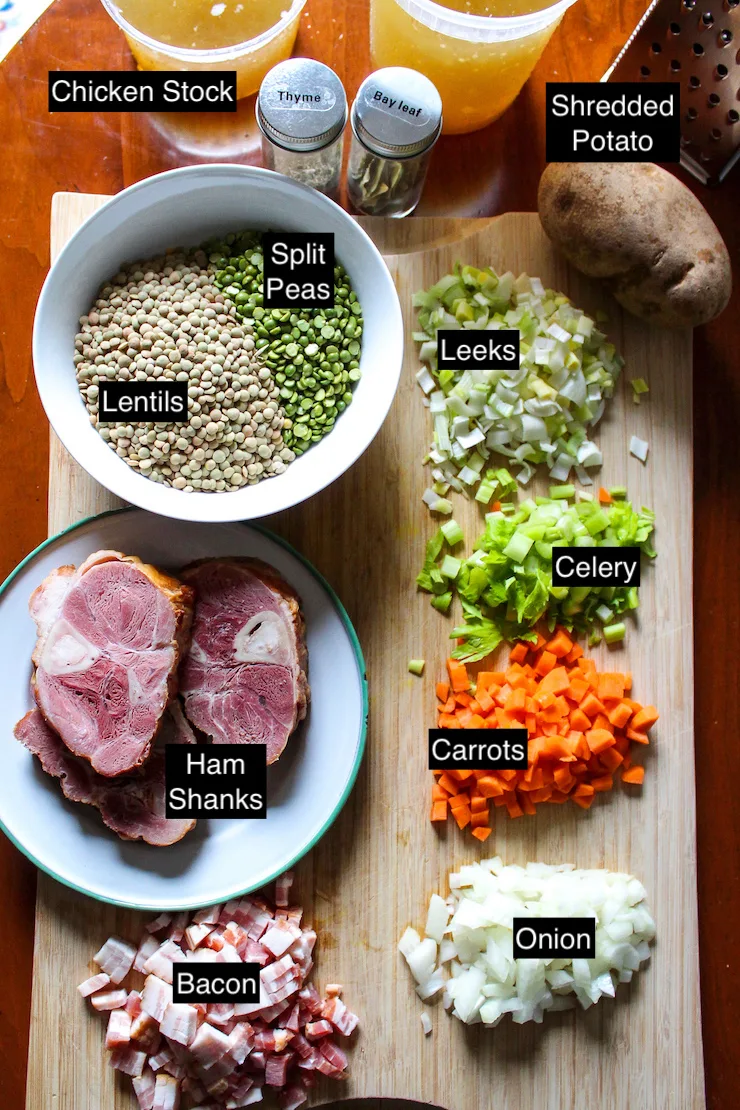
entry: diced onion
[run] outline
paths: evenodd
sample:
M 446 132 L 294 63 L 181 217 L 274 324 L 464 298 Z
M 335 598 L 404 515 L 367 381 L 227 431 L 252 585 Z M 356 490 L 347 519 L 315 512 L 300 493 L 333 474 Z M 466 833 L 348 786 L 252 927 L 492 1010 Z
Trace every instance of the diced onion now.
M 650 943 L 655 937 L 655 924 L 646 906 L 644 887 L 631 875 L 603 870 L 576 870 L 570 865 L 551 866 L 532 862 L 523 867 L 505 866 L 499 857 L 467 866 L 449 876 L 451 894 L 446 901 L 436 894 L 432 895 L 426 926 L 434 933 L 422 940 L 415 930 L 408 928 L 398 944 L 417 981 L 417 992 L 424 999 L 444 988 L 444 1006 L 464 1023 L 494 1026 L 509 1012 L 514 1022 L 541 1021 L 545 1012 L 571 1008 L 577 1001 L 585 1010 L 603 997 L 615 998 L 618 983 L 628 982 L 650 955 Z M 513 917 L 595 917 L 596 955 L 594 960 L 579 958 L 513 959 Z

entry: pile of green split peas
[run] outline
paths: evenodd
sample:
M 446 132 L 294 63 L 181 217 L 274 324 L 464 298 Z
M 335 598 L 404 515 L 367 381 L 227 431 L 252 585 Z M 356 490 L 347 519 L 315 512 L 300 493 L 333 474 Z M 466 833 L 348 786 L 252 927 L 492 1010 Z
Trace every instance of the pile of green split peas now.
M 282 432 L 284 442 L 297 456 L 332 430 L 338 415 L 352 402 L 352 387 L 361 377 L 359 366 L 362 331 L 362 309 L 343 266 L 335 265 L 335 307 L 294 311 L 290 309 L 267 309 L 263 307 L 263 253 L 260 238 L 255 232 L 225 236 L 225 240 L 206 245 L 210 262 L 216 267 L 215 284 L 234 302 L 238 316 L 252 321 L 256 347 L 279 387 L 281 402 L 286 417 Z

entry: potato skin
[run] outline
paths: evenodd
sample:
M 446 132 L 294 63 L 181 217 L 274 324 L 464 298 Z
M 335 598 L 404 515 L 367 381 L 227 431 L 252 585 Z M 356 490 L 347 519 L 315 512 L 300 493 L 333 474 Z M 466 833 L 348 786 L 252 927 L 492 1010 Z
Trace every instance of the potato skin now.
M 554 244 L 576 268 L 587 275 L 605 279 L 620 305 L 647 322 L 670 328 L 695 327 L 713 320 L 727 306 L 733 283 L 728 250 L 717 228 L 694 194 L 670 173 L 653 163 L 552 163 L 545 169 L 539 184 L 538 205 L 541 224 Z

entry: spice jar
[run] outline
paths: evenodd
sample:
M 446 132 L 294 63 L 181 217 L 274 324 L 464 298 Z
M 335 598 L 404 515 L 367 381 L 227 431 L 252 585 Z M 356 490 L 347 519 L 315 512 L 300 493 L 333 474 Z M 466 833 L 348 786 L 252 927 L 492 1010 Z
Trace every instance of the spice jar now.
M 436 86 L 421 74 L 405 67 L 390 67 L 376 71 L 363 82 L 352 107 L 351 122 L 353 135 L 348 170 L 348 195 L 353 208 L 360 213 L 393 217 L 404 217 L 414 210 L 421 196 L 431 153 L 442 127 L 442 102 Z
M 257 99 L 256 116 L 262 135 L 262 147 L 265 166 L 333 197 L 338 193 L 342 161 L 343 135 L 347 117 L 347 103 L 345 91 L 339 77 L 327 66 L 313 59 L 295 58 L 281 63 L 272 69 L 263 80 Z

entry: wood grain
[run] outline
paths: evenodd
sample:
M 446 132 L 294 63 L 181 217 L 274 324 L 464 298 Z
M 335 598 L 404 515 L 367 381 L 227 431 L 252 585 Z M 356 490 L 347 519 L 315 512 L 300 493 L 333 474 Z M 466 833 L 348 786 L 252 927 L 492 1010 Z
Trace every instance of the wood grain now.
M 424 1040 L 419 1022 L 420 1007 L 395 946 L 407 923 L 422 924 L 430 891 L 445 890 L 448 871 L 487 852 L 455 828 L 436 833 L 428 824 L 425 730 L 433 720 L 433 684 L 446 653 L 450 622 L 434 612 L 412 584 L 432 523 L 419 499 L 426 480 L 420 463 L 429 434 L 429 419 L 414 380 L 417 356 L 409 341 L 399 394 L 378 439 L 350 472 L 316 498 L 269 521 L 325 574 L 347 606 L 365 651 L 370 682 L 370 728 L 367 755 L 356 789 L 337 823 L 299 868 L 299 893 L 321 931 L 318 976 L 343 981 L 347 999 L 362 1015 L 362 1032 L 353 1051 L 349 1090 L 322 1088 L 318 1101 L 340 1096 L 416 1099 L 450 1108 L 496 1105 L 505 1110 L 566 1106 L 579 1110 L 607 1104 L 614 1110 L 699 1110 L 704 1104 L 699 1005 L 692 706 L 690 510 L 681 492 L 691 484 L 690 335 L 659 333 L 621 316 L 615 306 L 553 254 L 534 216 L 512 214 L 489 221 L 416 220 L 414 224 L 365 222 L 370 232 L 399 253 L 388 257 L 411 333 L 411 292 L 444 274 L 456 259 L 537 273 L 589 311 L 609 309 L 612 335 L 627 359 L 629 376 L 645 376 L 651 383 L 650 399 L 637 410 L 625 379 L 600 430 L 606 484 L 627 484 L 634 501 L 657 507 L 661 556 L 645 575 L 639 619 L 623 650 L 594 652 L 603 665 L 633 670 L 637 697 L 660 705 L 662 717 L 641 798 L 620 790 L 586 814 L 568 807 L 540 807 L 536 818 L 513 822 L 497 813 L 494 850 L 511 863 L 537 859 L 630 870 L 645 882 L 660 931 L 653 962 L 617 1000 L 586 1013 L 551 1016 L 541 1028 L 503 1024 L 495 1031 L 467 1030 L 434 1006 L 435 1032 Z M 101 1022 L 80 1004 L 73 989 L 92 953 L 111 931 L 135 936 L 142 916 L 91 903 L 41 875 L 39 885 L 28 1110 L 36 1110 L 35 1093 L 44 1085 L 58 1110 L 131 1110 L 132 1097 L 103 1065 Z M 56 529 L 110 503 L 109 496 L 76 468 L 57 441 L 51 442 L 50 517 Z M 52 241 L 56 249 L 99 198 L 61 196 L 55 202 Z M 479 506 L 460 501 L 455 512 L 471 541 L 482 527 Z M 645 468 L 627 454 L 632 432 L 651 441 L 650 462 Z M 427 658 L 427 673 L 421 682 L 405 673 L 410 656 Z M 67 1015 L 62 1037 L 54 1036 L 60 1011 Z
M 49 205 L 57 190 L 111 193 L 152 172 L 193 161 L 218 159 L 202 132 L 199 148 L 157 130 L 146 116 L 48 114 L 45 76 L 47 69 L 122 69 L 133 66 L 125 42 L 98 0 L 56 0 L 0 67 L 0 114 L 3 120 L 3 157 L 0 161 L 0 426 L 0 577 L 47 535 L 48 428 L 33 382 L 30 347 L 34 307 L 49 261 Z M 736 354 L 740 347 L 740 283 L 736 281 L 732 302 L 720 319 L 694 333 L 694 434 L 696 443 L 694 504 L 696 722 L 698 742 L 697 787 L 702 1004 L 708 1105 L 713 1110 L 726 1110 L 737 1103 L 737 1053 L 735 1031 L 740 1021 L 740 778 L 740 747 L 734 738 L 740 711 L 736 640 L 740 619 L 737 561 L 740 539 L 739 471 L 731 450 L 740 424 L 740 393 Z M 616 55 L 647 6 L 647 0 L 577 0 L 549 44 L 530 81 L 505 117 L 480 133 L 443 139 L 433 159 L 421 215 L 488 216 L 508 209 L 535 210 L 538 177 L 545 165 L 544 122 L 545 83 L 549 80 L 597 80 Z M 0 1005 L 0 1104 L 13 1110 L 23 1104 L 30 1000 L 35 870 L 8 841 L 0 838 L 0 932 L 13 938 L 13 957 L 6 968 Z M 351 93 L 368 72 L 367 0 L 310 0 L 295 50 L 332 65 Z M 708 191 L 676 167 L 669 167 L 693 189 L 723 233 L 735 266 L 740 258 L 737 166 L 721 188 Z M 235 158 L 257 161 L 250 104 L 243 115 L 251 148 Z M 44 1090 L 39 1089 L 36 1104 L 44 1108 Z

